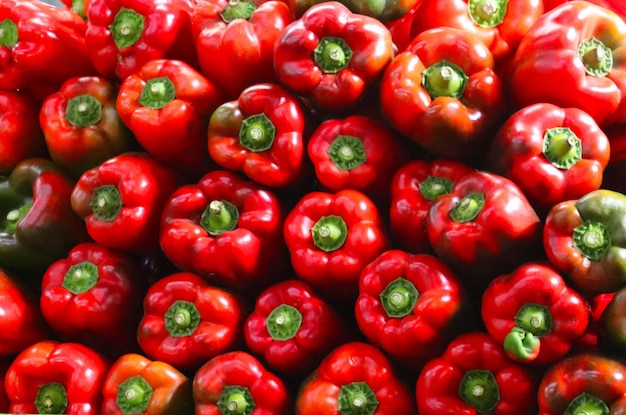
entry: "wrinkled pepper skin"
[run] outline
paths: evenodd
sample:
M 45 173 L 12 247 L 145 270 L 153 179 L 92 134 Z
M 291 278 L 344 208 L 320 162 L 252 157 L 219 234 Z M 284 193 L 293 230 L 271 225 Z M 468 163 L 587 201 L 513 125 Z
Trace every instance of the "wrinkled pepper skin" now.
M 282 380 L 264 367 L 262 363 L 249 353 L 242 351 L 235 351 L 220 355 L 208 361 L 196 371 L 193 380 L 193 401 L 195 405 L 195 415 L 237 415 L 241 414 L 254 415 L 286 415 L 290 413 L 291 396 Z
M 597 294 L 616 291 L 626 284 L 626 196 L 618 192 L 604 189 L 598 189 L 587 194 L 580 199 L 561 202 L 553 207 L 546 218 L 543 233 L 543 245 L 547 258 L 554 267 L 568 277 L 575 288 L 586 294 Z
M 328 354 L 310 377 L 302 383 L 295 405 L 295 415 L 333 415 L 337 414 L 348 415 L 388 415 L 397 414 L 410 415 L 415 414 L 415 398 L 407 386 L 398 378 L 390 361 L 382 351 L 369 343 L 359 342 L 349 342 L 338 347 Z
M 124 415 L 128 414 L 155 415 L 194 415 L 192 388 L 192 382 L 190 378 L 176 368 L 164 362 L 150 359 L 140 354 L 128 353 L 119 357 L 112 365 L 107 373 L 102 387 L 103 399 L 101 415 Z
M 544 263 L 530 262 L 522 265 L 510 273 L 495 278 L 486 289 L 482 298 L 481 309 L 483 323 L 491 336 L 501 344 L 509 357 L 522 363 L 543 366 L 555 363 L 564 357 L 581 338 L 585 334 L 590 321 L 590 314 L 586 300 L 575 290 L 571 288 L 554 268 Z
M 65 258 L 60 259 L 49 266 L 43 276 L 39 301 L 42 314 L 48 324 L 63 341 L 82 343 L 112 358 L 129 351 L 139 351 L 136 336 L 137 327 L 142 315 L 141 302 L 136 299 L 144 297 L 146 286 L 139 273 L 139 264 L 136 258 L 124 252 L 111 249 L 93 242 L 84 242 L 74 246 Z
M 518 185 L 533 206 L 543 217 L 556 204 L 566 200 L 577 199 L 594 190 L 600 189 L 603 179 L 603 173 L 610 160 L 610 145 L 609 138 L 590 115 L 578 108 L 562 108 L 550 103 L 538 103 L 522 108 L 511 115 L 501 127 L 495 138 L 491 141 L 486 161 L 489 170 L 510 179 Z
M 92 349 L 79 343 L 65 343 L 48 340 L 35 343 L 18 354 L 7 371 L 5 385 L 10 401 L 10 412 L 27 414 L 52 413 L 79 415 L 99 415 L 103 397 L 102 389 L 110 364 L 103 356 Z
M 144 353 L 149 357 L 169 364 L 181 370 L 195 370 L 208 360 L 220 354 L 234 350 L 243 345 L 243 324 L 248 311 L 248 305 L 239 296 L 218 287 L 210 285 L 201 277 L 193 273 L 179 272 L 162 278 L 150 287 L 143 301 L 143 316 L 137 327 L 137 340 Z
M 0 256 L 0 266 L 13 273 L 19 278 L 39 282 L 46 268 L 53 262 L 65 256 L 74 245 L 89 240 L 85 225 L 74 213 L 70 201 L 70 196 L 75 182 L 54 163 L 48 159 L 32 158 L 22 161 L 14 168 L 9 176 L 0 180 Z
M 111 80 L 100 76 L 69 77 L 60 88 L 45 99 L 39 112 L 39 122 L 45 138 L 45 142 L 50 158 L 67 172 L 76 178 L 86 171 L 95 167 L 109 158 L 138 148 L 135 138 L 122 121 L 117 111 L 116 102 L 119 87 Z
M 317 4 L 309 8 L 301 17 L 290 24 L 282 31 L 275 44 L 274 55 L 274 68 L 281 84 L 310 101 L 313 106 L 326 111 L 335 111 L 348 108 L 356 104 L 381 76 L 394 54 L 392 38 L 389 31 L 383 23 L 371 17 L 353 12 L 337 0 Z
M 538 378 L 528 367 L 509 358 L 502 347 L 486 333 L 480 331 L 462 334 L 450 342 L 442 355 L 430 361 L 419 374 L 416 387 L 418 414 L 423 415 L 476 415 L 481 414 L 504 415 L 525 415 L 536 413 Z
M 159 250 L 159 227 L 163 208 L 172 192 L 178 187 L 180 179 L 176 172 L 158 161 L 146 152 L 127 152 L 109 159 L 81 175 L 71 192 L 71 206 L 76 215 L 84 221 L 89 235 L 94 241 L 110 248 L 143 254 Z
M 587 1 L 580 0 L 566 2 L 545 13 L 524 36 L 512 61 L 509 87 L 513 104 L 517 108 L 541 102 L 548 102 L 565 108 L 573 107 L 585 110 L 602 128 L 622 120 L 626 115 L 626 62 L 621 57 L 626 49 L 626 22 L 615 12 Z
M 402 249 L 414 253 L 433 253 L 432 248 L 428 239 L 426 223 L 428 212 L 433 202 L 440 196 L 450 192 L 457 181 L 466 175 L 475 172 L 475 169 L 461 162 L 442 158 L 438 158 L 431 161 L 417 159 L 409 161 L 396 170 L 390 184 L 390 196 L 389 221 L 391 235 L 395 244 Z
M 626 285 L 612 293 L 603 294 L 610 297 L 603 299 L 606 301 L 597 321 L 597 345 L 600 351 L 611 353 L 618 356 L 623 354 L 626 349 Z
M 215 170 L 204 175 L 198 183 L 181 186 L 172 193 L 164 206 L 160 234 L 160 243 L 162 250 L 172 263 L 182 270 L 195 273 L 217 284 L 251 293 L 256 293 L 274 281 L 280 273 L 281 264 L 288 262 L 282 235 L 284 215 L 280 201 L 274 193 L 245 178 L 227 170 Z
M 427 361 L 440 355 L 444 350 L 450 340 L 462 332 L 472 330 L 472 320 L 477 321 L 462 284 L 458 277 L 437 257 L 426 254 L 412 254 L 396 249 L 392 249 L 385 252 L 364 268 L 359 281 L 359 295 L 356 302 L 354 313 L 358 327 L 370 342 L 379 346 L 395 360 L 401 362 L 403 367 L 418 372 Z
M 539 408 L 538 415 L 553 415 L 586 413 L 609 414 L 621 414 L 626 413 L 626 385 L 623 380 L 626 376 L 626 367 L 622 362 L 603 355 L 592 353 L 581 353 L 562 359 L 549 368 L 542 377 L 537 396 Z
M 380 104 L 386 120 L 396 130 L 416 143 L 435 156 L 460 160 L 470 160 L 478 158 L 484 151 L 484 146 L 500 125 L 505 115 L 506 107 L 503 84 L 495 70 L 495 62 L 492 54 L 487 47 L 478 37 L 460 29 L 445 27 L 439 27 L 418 33 L 404 51 L 396 55 L 386 67 L 380 83 Z

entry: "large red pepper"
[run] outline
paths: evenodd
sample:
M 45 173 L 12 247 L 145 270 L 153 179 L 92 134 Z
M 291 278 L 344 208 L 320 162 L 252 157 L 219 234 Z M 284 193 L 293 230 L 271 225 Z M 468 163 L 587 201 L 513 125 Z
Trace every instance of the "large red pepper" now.
M 170 364 L 180 370 L 194 370 L 213 357 L 236 349 L 243 345 L 243 325 L 247 312 L 247 304 L 238 296 L 226 290 L 208 284 L 206 280 L 195 274 L 187 272 L 178 272 L 165 277 L 154 283 L 149 289 L 143 300 L 143 316 L 137 327 L 137 339 L 142 350 L 150 358 Z
M 378 209 L 372 200 L 357 190 L 346 189 L 333 193 L 314 191 L 303 196 L 289 213 L 284 223 L 284 237 L 290 256 L 292 266 L 297 276 L 308 283 L 328 299 L 341 300 L 357 298 L 359 277 L 366 266 L 388 248 L 389 244 L 383 221 Z
M 410 415 L 415 414 L 415 398 L 406 384 L 402 382 L 388 358 L 382 351 L 369 343 L 359 342 L 351 342 L 339 346 L 327 355 L 312 375 L 303 382 L 300 388 L 295 407 L 295 415 L 388 415 L 397 414 Z
M 587 302 L 577 291 L 570 287 L 558 272 L 547 264 L 536 262 L 527 262 L 510 273 L 497 277 L 489 284 L 482 297 L 481 307 L 482 319 L 487 330 L 492 337 L 503 346 L 508 356 L 517 361 L 537 365 L 547 365 L 555 363 L 566 355 L 577 341 L 585 334 L 590 320 L 590 314 Z
M 122 81 L 116 103 L 116 107 L 120 117 L 133 134 L 141 146 L 157 160 L 182 172 L 195 180 L 214 167 L 206 148 L 206 140 L 208 116 L 222 101 L 221 93 L 215 85 L 189 64 L 179 60 L 157 59 L 146 63 Z
M 383 253 L 368 265 L 362 272 L 359 283 L 359 296 L 356 301 L 354 314 L 359 328 L 369 341 L 379 346 L 396 360 L 402 362 L 403 367 L 418 372 L 426 362 L 442 353 L 450 340 L 462 332 L 468 331 L 475 327 L 478 320 L 474 315 L 463 285 L 457 276 L 437 257 L 425 254 L 413 255 L 397 249 L 393 249 Z
M 518 185 L 538 212 L 543 216 L 557 203 L 567 200 L 580 198 L 587 193 L 600 187 L 603 180 L 603 172 L 609 162 L 610 154 L 610 146 L 608 137 L 589 114 L 578 108 L 562 108 L 550 103 L 538 103 L 520 109 L 509 117 L 491 142 L 486 161 L 486 168 L 510 179 Z
M 510 90 L 513 104 L 518 108 L 541 102 L 548 102 L 565 108 L 574 107 L 584 110 L 602 127 L 623 120 L 626 116 L 626 61 L 621 58 L 626 48 L 626 22 L 613 11 L 586 1 L 569 1 L 545 13 L 525 35 L 520 44 L 511 65 Z
M 274 69 L 281 83 L 285 85 L 299 95 L 306 97 L 314 106 L 326 110 L 336 110 L 349 108 L 358 102 L 380 77 L 394 54 L 393 44 L 390 32 L 382 22 L 372 17 L 352 12 L 348 7 L 337 1 L 329 1 L 313 5 L 301 17 L 290 24 L 282 31 L 275 44 L 274 57 Z
M 103 398 L 102 389 L 110 364 L 104 357 L 90 348 L 79 343 L 64 343 L 50 340 L 35 343 L 20 352 L 10 365 L 5 378 L 5 387 L 10 400 L 10 413 L 32 414 L 41 413 L 87 415 L 99 415 Z
M 87 231 L 94 241 L 111 248 L 141 253 L 152 252 L 159 249 L 159 227 L 163 208 L 170 194 L 178 187 L 179 179 L 175 172 L 157 161 L 147 153 L 133 152 L 116 156 L 87 171 L 80 176 L 71 193 L 71 203 L 73 211 L 86 222 Z
M 504 117 L 506 106 L 502 82 L 495 71 L 495 62 L 492 54 L 484 43 L 478 37 L 460 29 L 445 27 L 440 27 L 422 32 L 414 37 L 405 50 L 394 57 L 383 74 L 380 87 L 380 103 L 383 113 L 392 127 L 436 156 L 447 158 L 469 160 L 483 155 L 485 145 L 496 131 Z
M 41 286 L 40 305 L 42 313 L 48 324 L 62 340 L 82 343 L 108 356 L 115 357 L 125 352 L 139 351 L 136 336 L 137 327 L 142 315 L 141 301 L 136 301 L 145 294 L 145 285 L 139 274 L 139 264 L 136 258 L 124 252 L 114 250 L 93 242 L 84 242 L 73 247 L 66 257 L 51 264 L 43 275 Z
M 171 194 L 163 210 L 160 239 L 161 248 L 167 257 L 181 270 L 196 273 L 218 284 L 251 292 L 255 292 L 267 286 L 279 275 L 280 263 L 288 263 L 282 238 L 283 214 L 280 202 L 276 195 L 253 182 L 227 170 L 215 170 L 208 173 L 197 183 L 184 185 Z
M 269 287 L 257 297 L 254 309 L 245 321 L 244 332 L 246 344 L 252 353 L 262 357 L 270 369 L 282 374 L 297 376 L 308 375 L 321 361 L 326 354 L 350 338 L 350 330 L 343 318 L 307 284 L 301 280 L 289 279 Z
M 235 351 L 220 355 L 208 361 L 196 371 L 193 380 L 193 392 L 196 415 L 266 415 L 286 415 L 290 413 L 291 398 L 288 389 L 281 379 L 267 369 L 254 357 L 245 351 Z
M 533 372 L 522 364 L 509 358 L 500 344 L 484 332 L 469 332 L 461 335 L 451 341 L 443 354 L 427 363 L 418 376 L 416 388 L 418 414 L 423 415 L 475 415 L 482 414 L 505 415 L 526 415 L 537 412 L 537 388 L 538 380 Z

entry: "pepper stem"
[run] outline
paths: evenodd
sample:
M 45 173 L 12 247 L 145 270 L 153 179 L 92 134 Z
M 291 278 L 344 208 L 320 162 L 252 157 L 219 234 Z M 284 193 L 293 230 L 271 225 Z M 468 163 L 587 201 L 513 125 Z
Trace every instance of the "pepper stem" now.
M 72 0 L 71 5 L 71 10 L 80 16 L 83 20 L 87 21 L 88 19 L 85 12 L 85 7 L 84 0 Z
M 145 378 L 140 375 L 136 375 L 127 379 L 127 380 L 118 385 L 116 401 L 117 405 L 125 415 L 139 413 L 143 413 L 147 408 L 154 390 Z
M 314 59 L 317 65 L 321 68 L 324 73 L 337 73 L 348 66 L 352 57 L 353 52 L 349 45 L 341 38 L 337 37 L 327 36 L 321 39 L 314 51 Z
M 2 230 L 3 232 L 12 233 L 16 231 L 19 224 L 22 220 L 29 212 L 33 205 L 33 201 L 29 200 L 17 208 L 12 209 L 8 211 L 5 217 L 5 221 Z
M 562 169 L 568 169 L 576 164 L 582 158 L 582 145 L 581 141 L 570 128 L 564 127 L 559 127 L 546 130 L 543 139 L 543 155 L 556 167 Z
M 513 327 L 509 333 L 504 337 L 503 346 L 508 355 L 511 356 L 517 360 L 527 362 L 532 361 L 538 355 L 539 349 L 541 344 L 539 338 L 535 336 L 532 332 L 525 330 L 519 327 Z
M 459 395 L 463 401 L 474 408 L 479 412 L 489 412 L 493 410 L 499 402 L 500 398 L 499 388 L 494 376 L 491 371 L 478 369 L 465 372 L 459 386 Z
M 365 147 L 362 140 L 360 138 L 346 135 L 338 135 L 329 147 L 328 154 L 330 158 L 339 170 L 352 170 L 365 163 L 367 159 Z
M 388 284 L 380 295 L 381 303 L 384 309 L 387 313 L 389 317 L 400 318 L 411 314 L 419 296 L 419 292 L 418 291 L 413 283 L 401 277 L 399 277 Z
M 608 75 L 612 71 L 613 61 L 612 50 L 599 40 L 595 38 L 584 39 L 578 46 L 578 53 L 584 65 L 587 74 L 596 77 L 600 77 Z
M 593 261 L 597 261 L 601 259 L 605 256 L 612 245 L 611 237 L 607 228 L 603 223 L 591 221 L 585 221 L 573 230 L 573 244 L 585 257 Z
M 539 337 L 544 336 L 552 331 L 553 323 L 553 318 L 548 308 L 544 305 L 533 303 L 526 303 L 519 309 L 514 318 L 517 326 L 522 329 L 533 334 L 534 336 Z
M 98 281 L 98 269 L 97 265 L 89 261 L 85 261 L 72 265 L 64 275 L 62 286 L 73 294 L 76 295 L 86 292 L 96 285 Z
M 239 217 L 239 212 L 236 206 L 225 200 L 212 200 L 207 206 L 201 216 L 200 223 L 203 228 L 212 236 L 218 236 L 226 232 L 236 228 Z
M 250 1 L 244 0 L 230 0 L 228 4 L 222 11 L 220 14 L 220 16 L 225 23 L 229 23 L 236 19 L 240 19 L 249 20 L 256 8 L 254 3 Z
M 113 221 L 118 215 L 122 207 L 122 199 L 119 190 L 113 185 L 104 185 L 94 189 L 92 197 L 90 201 L 90 207 L 95 218 L 102 221 L 109 222 Z
M 37 392 L 34 404 L 40 414 L 63 414 L 68 405 L 68 400 L 65 387 L 61 383 L 55 382 L 51 382 L 40 386 Z
M 138 41 L 141 36 L 144 29 L 144 17 L 138 13 L 131 9 L 122 7 L 116 15 L 112 23 L 109 28 L 114 41 L 118 49 L 121 49 L 132 46 Z
M 302 324 L 302 315 L 295 307 L 285 304 L 281 304 L 270 313 L 266 319 L 266 325 L 269 333 L 273 340 L 285 341 L 295 337 Z
M 276 133 L 276 127 L 264 113 L 260 113 L 255 115 L 250 116 L 243 120 L 239 133 L 240 144 L 244 147 L 253 152 L 260 152 L 268 150 L 272 147 Z
M 610 410 L 607 404 L 602 400 L 590 394 L 583 392 L 571 401 L 563 414 L 566 415 L 610 415 Z
M 471 193 L 458 201 L 454 207 L 450 210 L 449 215 L 452 220 L 462 223 L 472 221 L 478 216 L 484 207 L 485 202 L 483 193 Z
M 160 109 L 166 106 L 170 102 L 174 100 L 176 95 L 176 89 L 172 81 L 167 77 L 159 77 L 148 80 L 143 88 L 138 102 L 145 107 L 156 109 Z
M 338 401 L 338 412 L 343 415 L 373 415 L 375 412 L 379 404 L 375 394 L 369 385 L 365 382 L 353 382 L 353 383 L 342 385 L 337 399 Z
M 183 337 L 191 335 L 196 330 L 200 323 L 201 319 L 200 313 L 194 303 L 187 301 L 177 300 L 170 306 L 164 316 L 164 320 L 165 326 L 169 334 L 173 337 Z
M 314 245 L 318 248 L 326 252 L 330 252 L 340 248 L 346 240 L 348 232 L 346 224 L 342 217 L 333 215 L 321 217 L 314 225 L 311 230 Z
M 217 403 L 216 404 L 222 415 L 250 415 L 254 410 L 256 405 L 254 400 L 247 387 L 235 386 L 230 385 L 223 388 Z
M 502 23 L 507 12 L 508 0 L 468 0 L 468 6 L 469 14 L 474 23 L 482 27 L 494 27 L 499 25 Z
M 435 201 L 439 197 L 452 191 L 453 185 L 453 181 L 442 177 L 432 176 L 428 176 L 424 181 L 420 182 L 418 186 L 419 190 L 423 197 L 430 201 Z
M 445 60 L 442 60 L 425 69 L 422 75 L 421 84 L 428 92 L 432 99 L 442 96 L 445 97 L 458 98 L 463 95 L 468 78 L 464 71 L 459 66 Z
M 17 44 L 18 40 L 18 27 L 13 21 L 7 18 L 0 23 L 0 47 L 6 47 L 11 49 Z
M 65 116 L 69 123 L 77 127 L 82 128 L 96 124 L 101 120 L 102 114 L 102 104 L 96 98 L 89 94 L 83 94 L 69 99 L 66 107 Z

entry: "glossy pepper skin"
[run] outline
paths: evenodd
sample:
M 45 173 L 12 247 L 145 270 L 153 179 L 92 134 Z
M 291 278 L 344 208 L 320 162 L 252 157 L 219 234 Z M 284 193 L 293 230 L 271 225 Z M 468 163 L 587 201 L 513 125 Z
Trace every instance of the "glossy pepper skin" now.
M 317 4 L 309 8 L 301 17 L 290 24 L 282 31 L 275 44 L 274 55 L 274 68 L 281 84 L 285 85 L 297 94 L 305 97 L 316 107 L 323 110 L 332 111 L 349 108 L 358 102 L 380 77 L 393 56 L 393 44 L 390 32 L 383 23 L 372 17 L 352 12 L 349 8 L 336 0 Z
M 341 0 L 340 2 L 356 13 L 372 17 L 386 24 L 401 18 L 410 12 L 421 0 L 404 0 L 400 1 L 376 0 Z M 320 0 L 286 0 L 287 3 L 297 18 L 301 17 L 308 9 L 315 5 L 324 2 Z
M 39 301 L 42 314 L 48 324 L 63 341 L 70 341 L 84 344 L 103 354 L 113 358 L 130 351 L 139 351 L 136 338 L 137 325 L 142 315 L 141 302 L 136 300 L 144 296 L 146 287 L 139 273 L 139 264 L 136 258 L 122 251 L 114 250 L 93 242 L 83 242 L 74 246 L 65 258 L 60 259 L 49 266 L 43 276 Z
M 232 172 L 224 170 L 215 170 L 208 173 L 197 183 L 184 185 L 172 192 L 164 207 L 160 232 L 160 245 L 166 256 L 181 270 L 195 273 L 219 285 L 237 289 L 250 293 L 266 287 L 276 278 L 281 263 L 287 261 L 282 234 L 284 215 L 279 199 L 274 193 Z
M 193 10 L 192 25 L 200 69 L 207 78 L 218 84 L 226 100 L 235 100 L 244 89 L 258 83 L 277 83 L 277 78 L 273 68 L 274 56 L 274 44 L 281 31 L 295 19 L 286 1 L 270 0 L 259 0 L 253 1 L 221 0 L 217 1 L 199 0 Z
M 103 399 L 100 415 L 123 415 L 127 414 L 158 415 L 192 415 L 194 411 L 191 379 L 172 365 L 156 360 L 152 360 L 140 354 L 132 353 L 127 353 L 115 360 L 107 373 L 102 387 Z
M 477 170 L 464 163 L 444 158 L 437 158 L 433 160 L 414 159 L 407 162 L 398 168 L 391 179 L 390 188 L 389 224 L 391 235 L 396 246 L 411 253 L 433 253 L 432 248 L 428 239 L 426 223 L 428 212 L 433 202 L 441 195 L 451 192 L 456 181 Z
M 69 78 L 62 84 L 60 88 L 45 99 L 40 108 L 38 121 L 45 138 L 45 144 L 51 159 L 71 175 L 77 178 L 86 171 L 95 167 L 109 158 L 138 148 L 135 138 L 120 118 L 116 106 L 118 87 L 112 80 L 99 76 L 82 76 Z
M 566 200 L 577 199 L 594 190 L 600 189 L 603 179 L 603 173 L 610 160 L 610 147 L 609 138 L 590 115 L 578 108 L 562 108 L 550 103 L 538 103 L 522 108 L 511 115 L 501 127 L 496 136 L 490 143 L 486 164 L 489 170 L 510 179 L 518 185 L 538 212 L 543 216 L 556 204 Z
M 302 383 L 295 405 L 295 415 L 334 415 L 339 413 L 343 415 L 368 415 L 415 414 L 415 398 L 407 386 L 398 377 L 390 361 L 382 351 L 369 343 L 359 342 L 349 342 L 338 347 L 328 354 L 310 377 Z
M 176 169 L 193 179 L 197 179 L 214 167 L 206 148 L 206 140 L 208 116 L 222 101 L 222 94 L 216 86 L 191 65 L 181 60 L 163 59 L 155 59 L 146 63 L 122 82 L 116 102 L 116 108 L 125 125 L 130 129 L 141 146 L 156 159 L 164 164 Z
M 127 152 L 111 158 L 82 174 L 71 191 L 71 206 L 75 214 L 84 221 L 89 235 L 94 241 L 110 248 L 136 253 L 148 253 L 159 249 L 159 228 L 162 210 L 169 196 L 178 186 L 180 179 L 175 171 L 160 163 L 147 153 L 141 152 Z
M 70 196 L 75 182 L 49 159 L 37 158 L 30 158 L 22 161 L 14 168 L 9 176 L 0 180 L 0 215 L 3 219 L 0 228 L 0 266 L 26 280 L 39 281 L 47 267 L 53 262 L 65 256 L 75 244 L 88 240 L 85 224 L 74 214 L 70 201 Z
M 47 340 L 32 344 L 17 355 L 6 372 L 5 385 L 10 401 L 10 412 L 31 414 L 40 413 L 51 413 L 85 415 L 99 415 L 103 397 L 102 388 L 110 363 L 100 354 L 80 343 L 69 343 Z
M 346 189 L 333 193 L 315 191 L 304 195 L 287 215 L 284 225 L 284 236 L 293 269 L 297 276 L 309 284 L 327 299 L 338 300 L 354 299 L 358 294 L 358 285 L 360 274 L 367 265 L 387 249 L 389 245 L 384 223 L 378 209 L 372 200 L 359 191 L 352 189 Z
M 139 71 L 141 67 L 151 60 L 164 59 L 181 60 L 195 66 L 197 62 L 193 41 L 191 26 L 191 16 L 195 2 L 191 0 L 160 0 L 147 2 L 140 0 L 121 0 L 113 2 L 106 0 L 91 0 L 87 12 L 87 28 L 84 35 L 90 58 L 99 74 L 110 79 L 121 81 Z
M 38 120 L 39 106 L 30 96 L 23 92 L 3 90 L 0 93 L 0 130 L 2 134 L 0 138 L 0 175 L 6 176 L 23 160 L 29 158 L 48 158 L 48 151 L 42 130 L 39 125 Z
M 384 116 L 392 127 L 405 136 L 410 138 L 435 156 L 460 160 L 470 160 L 479 157 L 484 151 L 483 147 L 500 125 L 506 109 L 503 84 L 496 72 L 494 57 L 485 44 L 478 37 L 460 29 L 445 27 L 439 27 L 418 33 L 404 51 L 396 55 L 386 68 L 380 83 L 380 103 Z
M 602 414 L 620 414 L 626 412 L 626 387 L 623 380 L 626 375 L 626 367 L 622 362 L 606 356 L 595 353 L 581 353 L 562 359 L 549 368 L 542 377 L 537 396 L 539 408 L 538 415 L 577 414 L 582 412 Z
M 575 107 L 584 110 L 602 127 L 621 120 L 626 116 L 626 78 L 624 74 L 626 64 L 621 57 L 626 47 L 626 22 L 615 12 L 587 1 L 569 1 L 545 13 L 525 35 L 520 43 L 513 61 L 509 87 L 512 101 L 517 108 L 540 102 L 546 102 L 565 107 Z
M 510 273 L 495 278 L 485 290 L 481 303 L 482 319 L 487 330 L 492 337 L 501 344 L 509 357 L 522 363 L 545 366 L 557 362 L 565 356 L 585 333 L 590 322 L 590 313 L 587 302 L 577 291 L 570 287 L 558 272 L 547 264 L 539 262 L 529 262 L 520 266 Z
M 309 374 L 321 361 L 325 355 L 351 337 L 350 329 L 343 317 L 307 284 L 299 279 L 287 279 L 269 287 L 257 297 L 253 311 L 247 316 L 244 327 L 245 342 L 249 350 L 265 362 L 269 369 L 281 374 L 294 377 L 301 377 Z
M 624 258 L 625 243 L 624 238 L 625 232 L 626 196 L 618 192 L 604 189 L 598 189 L 587 194 L 579 199 L 561 202 L 552 208 L 546 218 L 543 230 L 543 245 L 547 258 L 554 267 L 568 277 L 575 288 L 586 294 L 596 294 L 615 291 L 626 284 L 626 262 Z
M 266 369 L 264 365 L 252 355 L 244 351 L 235 351 L 222 354 L 208 361 L 196 371 L 193 380 L 193 399 L 196 415 L 238 415 L 242 414 L 251 415 L 286 415 L 290 413 L 291 396 L 282 380 L 270 371 Z
M 154 283 L 149 289 L 143 300 L 143 316 L 137 327 L 137 339 L 142 350 L 149 357 L 169 364 L 181 370 L 195 370 L 208 360 L 220 354 L 231 351 L 243 345 L 243 324 L 249 307 L 239 296 L 218 287 L 210 285 L 200 276 L 187 272 L 178 272 L 165 277 Z
M 462 332 L 472 330 L 472 320 L 477 321 L 462 284 L 458 277 L 437 257 L 426 254 L 411 254 L 394 248 L 383 253 L 363 269 L 359 282 L 359 295 L 356 301 L 354 313 L 358 327 L 370 342 L 379 346 L 395 360 L 402 362 L 402 367 L 417 371 L 428 361 L 440 355 L 444 350 L 450 340 Z
M 486 413 L 496 415 L 526 415 L 536 412 L 538 378 L 530 369 L 508 357 L 501 345 L 484 332 L 478 331 L 462 334 L 451 341 L 442 355 L 428 362 L 418 377 L 416 387 L 418 414 L 423 415 L 474 415 Z
M 598 314 L 596 329 L 596 337 L 597 345 L 600 351 L 611 353 L 617 356 L 624 353 L 626 349 L 626 284 L 614 292 L 598 295 L 597 304 L 601 307 Z

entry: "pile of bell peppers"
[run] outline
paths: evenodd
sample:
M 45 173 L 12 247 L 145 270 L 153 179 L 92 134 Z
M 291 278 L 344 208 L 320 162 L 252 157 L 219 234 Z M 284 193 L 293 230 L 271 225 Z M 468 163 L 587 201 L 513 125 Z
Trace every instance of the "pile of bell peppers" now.
M 35 0 L 3 0 L 0 4 L 0 375 L 0 413 L 102 415 L 488 415 L 626 414 L 626 7 L 621 0 L 67 0 L 59 8 Z

